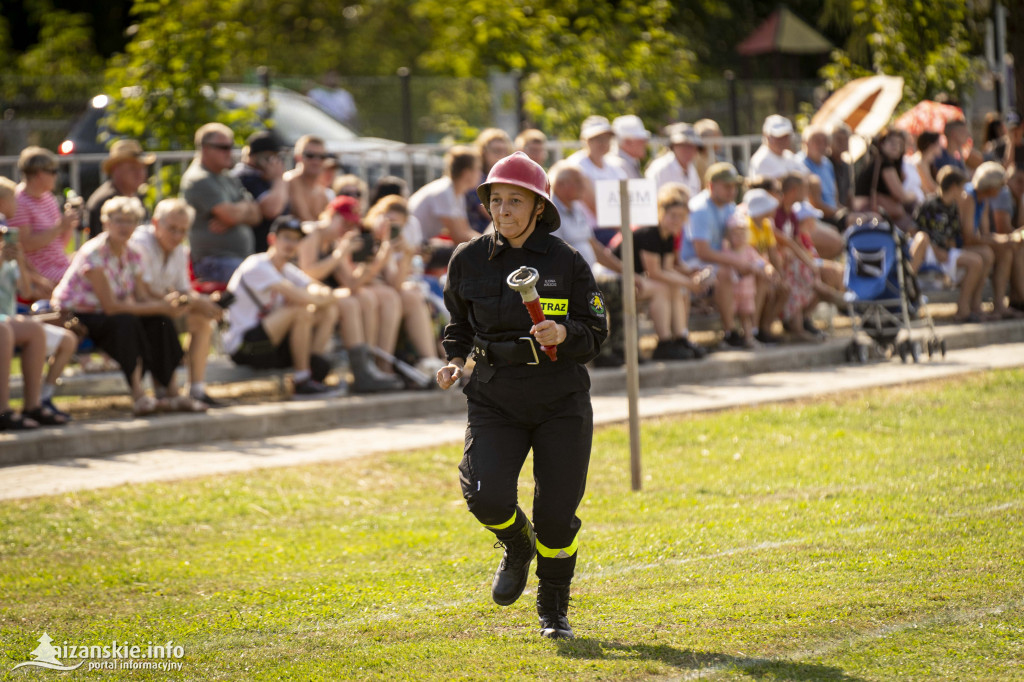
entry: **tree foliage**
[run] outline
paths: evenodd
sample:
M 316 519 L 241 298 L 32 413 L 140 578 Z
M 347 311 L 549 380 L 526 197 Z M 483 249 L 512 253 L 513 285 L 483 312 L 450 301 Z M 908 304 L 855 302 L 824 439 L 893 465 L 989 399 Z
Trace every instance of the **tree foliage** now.
M 245 34 L 238 23 L 229 19 L 232 0 L 137 0 L 133 12 L 136 22 L 129 30 L 134 35 L 124 54 L 115 56 L 106 72 L 107 90 L 112 102 L 107 122 L 111 128 L 126 136 L 144 139 L 147 147 L 153 149 L 192 148 L 195 129 L 205 123 L 218 120 L 229 124 L 240 138 L 251 131 L 257 116 L 251 109 L 227 109 L 211 96 Z
M 975 24 L 976 17 L 965 0 L 936 0 L 932 2 L 880 0 L 826 0 L 822 15 L 824 22 L 850 33 L 844 49 L 834 50 L 831 62 L 821 71 L 827 85 L 832 91 L 852 79 L 877 73 L 902 76 L 905 80 L 902 108 L 908 108 L 922 99 L 940 99 L 958 101 L 971 90 L 978 78 L 980 64 L 974 56 L 979 48 L 972 40 L 981 34 Z
M 420 57 L 419 65 L 436 72 L 459 76 L 484 77 L 492 69 L 521 71 L 525 111 L 535 124 L 554 135 L 576 137 L 581 120 L 591 114 L 617 115 L 631 111 L 656 125 L 668 122 L 688 91 L 686 85 L 694 80 L 693 56 L 680 37 L 665 28 L 673 14 L 673 5 L 665 0 L 635 0 L 580 2 L 573 0 L 512 0 L 501 3 L 471 0 L 456 6 L 442 0 L 421 0 L 413 5 L 413 19 L 425 19 L 432 25 L 435 36 L 431 48 Z

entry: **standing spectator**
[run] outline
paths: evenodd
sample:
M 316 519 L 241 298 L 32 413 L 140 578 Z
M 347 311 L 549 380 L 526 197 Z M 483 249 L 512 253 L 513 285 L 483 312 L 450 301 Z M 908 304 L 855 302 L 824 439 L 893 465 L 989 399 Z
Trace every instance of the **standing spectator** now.
M 149 167 L 156 159 L 155 154 L 145 154 L 137 141 L 132 139 L 123 139 L 114 142 L 109 151 L 108 158 L 100 165 L 103 172 L 109 179 L 99 186 L 86 201 L 87 222 L 86 226 L 94 236 L 102 229 L 101 212 L 102 205 L 109 199 L 118 196 L 138 197 L 141 203 L 145 201 L 145 195 L 139 190 L 146 181 Z
M 232 169 L 231 174 L 237 178 L 259 205 L 261 220 L 253 229 L 255 252 L 265 252 L 268 246 L 267 237 L 272 221 L 286 211 L 288 202 L 288 188 L 283 178 L 284 166 L 281 147 L 273 133 L 268 131 L 259 131 L 249 136 L 242 150 L 240 162 Z
M 617 180 L 626 179 L 626 174 L 622 169 L 607 162 L 606 158 L 611 148 L 611 144 L 614 133 L 608 119 L 602 116 L 589 116 L 582 122 L 580 138 L 584 146 L 565 160 L 579 167 L 588 181 L 582 201 L 590 227 L 596 227 L 596 188 L 594 183 L 601 180 Z
M 293 264 L 303 235 L 302 221 L 288 214 L 277 218 L 271 227 L 268 252 L 250 255 L 235 271 L 227 287 L 236 298 L 230 309 L 228 329 L 224 337 L 225 350 L 236 364 L 257 368 L 294 369 L 293 388 L 295 397 L 330 397 L 337 392 L 322 383 L 332 367 L 324 355 L 337 321 L 338 312 L 331 289 L 314 281 Z
M 330 115 L 341 122 L 350 124 L 355 121 L 357 114 L 357 108 L 353 96 L 348 91 L 341 87 L 339 74 L 335 70 L 331 70 L 323 78 L 324 85 L 312 88 L 308 91 L 307 95 Z
M 326 207 L 329 201 L 325 189 L 320 180 L 325 162 L 328 157 L 323 139 L 312 135 L 304 135 L 297 140 L 294 151 L 295 167 L 283 175 L 288 191 L 290 214 L 304 221 L 314 221 Z
M 854 170 L 852 164 L 843 156 L 849 152 L 849 141 L 852 131 L 847 124 L 841 122 L 832 125 L 829 137 L 829 158 L 833 165 L 836 178 L 837 194 L 837 203 L 840 208 L 851 208 L 854 194 Z
M 543 167 L 547 167 L 548 155 L 548 151 L 547 147 L 548 141 L 547 136 L 541 131 L 534 128 L 530 128 L 519 133 L 514 142 L 515 150 L 525 152 L 529 158 Z
M 809 202 L 823 213 L 826 219 L 832 219 L 839 207 L 838 200 L 838 191 L 835 172 L 832 162 L 826 155 L 828 147 L 828 137 L 823 127 L 810 124 L 802 133 L 804 149 L 795 156 L 804 165 L 814 179 L 809 184 Z
M 639 289 L 638 299 L 648 302 L 648 311 L 658 339 L 652 358 L 664 360 L 682 360 L 699 359 L 706 356 L 706 350 L 689 339 L 688 329 L 691 295 L 705 293 L 710 270 L 690 266 L 680 260 L 677 243 L 689 218 L 689 193 L 681 183 L 667 183 L 658 192 L 658 224 L 633 230 L 634 248 L 634 265 Z M 621 243 L 615 252 L 616 257 L 622 258 Z
M 497 128 L 487 128 L 479 133 L 474 142 L 474 146 L 481 160 L 481 173 L 477 179 L 476 184 L 483 182 L 493 165 L 513 152 L 512 141 L 504 130 Z M 476 233 L 483 233 L 486 229 L 490 222 L 490 217 L 476 193 L 475 186 L 463 192 L 466 205 L 466 211 L 470 226 Z
M 476 186 L 480 175 L 480 156 L 472 147 L 454 146 L 445 154 L 445 176 L 427 184 L 412 195 L 409 200 L 409 210 L 420 222 L 423 232 L 423 237 L 428 243 L 439 238 L 447 240 L 450 245 L 443 249 L 436 243 L 432 245 L 432 251 L 441 251 L 436 262 L 432 262 L 430 267 L 444 269 L 455 244 L 465 242 L 478 234 L 470 227 L 465 203 L 462 199 L 468 190 Z
M 1024 312 L 1024 242 L 1022 238 L 1024 234 L 1024 170 L 1011 165 L 1007 171 L 1005 185 L 990 203 L 992 229 L 997 234 L 1009 236 L 1009 241 L 1013 249 L 1013 262 L 1010 279 L 1009 298 L 1009 307 L 1015 310 Z
M 607 246 L 599 241 L 589 224 L 581 202 L 588 181 L 579 168 L 564 159 L 553 165 L 549 173 L 551 188 L 551 200 L 560 215 L 560 227 L 551 234 L 560 238 L 578 251 L 588 263 L 603 294 L 609 325 L 608 342 L 602 345 L 600 354 L 593 361 L 596 366 L 621 366 L 625 361 L 625 344 L 623 328 L 623 312 L 621 274 L 622 270 L 621 262 Z
M 48 297 L 71 263 L 65 252 L 73 231 L 79 222 L 79 213 L 76 209 L 66 205 L 62 214 L 54 192 L 58 172 L 57 157 L 51 152 L 38 146 L 31 146 L 24 149 L 19 156 L 18 169 L 24 179 L 16 191 L 17 210 L 8 219 L 11 226 L 19 229 L 19 240 L 30 270 L 29 274 L 36 295 Z
M 670 182 L 683 184 L 694 198 L 702 189 L 701 177 L 698 173 L 695 161 L 699 149 L 703 146 L 703 141 L 689 123 L 675 123 L 665 128 L 669 144 L 669 150 L 650 162 L 645 172 L 646 177 L 655 181 L 658 188 Z
M 937 177 L 941 194 L 927 200 L 916 212 L 915 221 L 928 238 L 924 263 L 939 268 L 960 291 L 954 320 L 961 322 L 982 322 L 981 302 L 983 285 L 992 265 L 991 252 L 987 260 L 980 251 L 964 250 L 963 245 L 963 228 L 961 220 L 960 200 L 967 182 L 967 176 L 953 164 L 941 168 Z
M 648 143 L 652 135 L 645 127 L 642 120 L 637 115 L 627 115 L 618 117 L 611 123 L 617 142 L 617 152 L 607 155 L 606 160 L 610 165 L 619 166 L 630 180 L 643 177 L 641 164 L 648 154 Z
M 155 208 L 152 223 L 138 227 L 132 235 L 129 244 L 140 256 L 141 280 L 148 292 L 147 299 L 178 300 L 178 306 L 186 308 L 184 329 L 189 333 L 188 364 L 191 397 L 211 407 L 222 406 L 219 402 L 209 396 L 205 389 L 205 374 L 211 345 L 212 325 L 222 319 L 222 309 L 211 299 L 192 290 L 189 274 L 189 256 L 187 247 L 183 243 L 195 215 L 194 210 L 182 198 L 169 198 L 161 201 Z
M 706 172 L 706 188 L 689 201 L 690 219 L 686 229 L 681 252 L 682 261 L 693 270 L 708 265 L 713 267 L 713 302 L 720 317 L 724 336 L 723 341 L 727 346 L 741 348 L 745 346 L 743 336 L 734 329 L 735 305 L 733 286 L 734 273 L 743 276 L 755 273 L 754 267 L 730 252 L 723 250 L 723 243 L 728 219 L 736 209 L 735 200 L 739 178 L 733 166 L 727 163 L 715 163 Z
M 966 121 L 960 119 L 947 122 L 944 127 L 944 133 L 946 141 L 945 147 L 934 162 L 933 168 L 936 173 L 943 167 L 947 165 L 953 165 L 966 173 L 968 171 L 978 167 L 982 161 L 982 154 L 974 147 Z
M 232 166 L 233 133 L 230 128 L 220 123 L 209 123 L 200 127 L 195 134 L 196 156 L 182 177 L 180 195 L 196 211 L 189 237 L 190 250 L 195 278 L 212 282 L 227 282 L 238 265 L 255 250 L 253 228 L 263 221 L 263 213 L 259 205 L 245 189 L 239 179 L 227 173 Z
M 182 316 L 188 310 L 176 296 L 169 299 L 152 297 L 142 281 L 141 256 L 129 246 L 129 239 L 145 214 L 140 201 L 133 197 L 115 197 L 104 204 L 101 215 L 104 231 L 81 247 L 53 294 L 53 306 L 73 312 L 87 330 L 94 343 L 118 363 L 130 387 L 134 414 L 143 415 L 162 409 L 189 411 L 204 411 L 208 405 L 179 394 L 174 372 L 184 356 L 172 318 Z M 145 372 L 151 373 L 157 398 L 146 395 L 142 380 Z
M 766 177 L 779 178 L 789 172 L 796 171 L 807 174 L 807 169 L 796 157 L 791 148 L 792 142 L 793 127 L 791 121 L 785 117 L 774 113 L 765 119 L 762 129 L 762 144 L 754 153 L 750 159 L 749 172 L 751 176 L 757 175 Z
M 989 111 L 985 116 L 982 152 L 984 161 L 996 161 L 1002 163 L 1005 157 L 1007 128 L 1003 118 L 998 112 Z

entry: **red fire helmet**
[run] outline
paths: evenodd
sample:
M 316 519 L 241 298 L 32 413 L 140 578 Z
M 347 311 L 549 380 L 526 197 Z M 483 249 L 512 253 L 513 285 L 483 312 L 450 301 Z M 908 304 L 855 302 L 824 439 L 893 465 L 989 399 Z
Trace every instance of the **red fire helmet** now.
M 537 220 L 537 227 L 550 232 L 557 230 L 560 225 L 560 218 L 556 208 L 550 199 L 550 184 L 543 168 L 520 150 L 494 163 L 485 181 L 476 189 L 485 209 L 489 212 L 490 185 L 498 183 L 509 184 L 529 190 L 541 198 L 545 204 L 545 209 Z

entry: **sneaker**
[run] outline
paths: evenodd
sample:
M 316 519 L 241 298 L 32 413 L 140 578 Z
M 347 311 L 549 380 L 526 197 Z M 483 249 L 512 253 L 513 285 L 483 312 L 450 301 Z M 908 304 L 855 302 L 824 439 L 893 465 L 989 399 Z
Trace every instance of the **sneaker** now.
M 780 344 L 782 341 L 781 337 L 765 331 L 758 331 L 754 338 L 763 345 L 768 346 L 772 346 Z
M 677 342 L 669 340 L 660 340 L 652 354 L 652 359 L 657 360 L 689 360 L 695 357 L 693 351 L 689 348 L 678 344 Z
M 206 405 L 210 408 L 216 408 L 225 407 L 227 403 L 213 398 L 205 392 L 198 394 L 190 394 L 193 399 Z
M 744 335 L 734 329 L 723 337 L 722 344 L 725 348 L 737 348 L 741 349 L 746 347 Z
M 65 411 L 59 409 L 54 405 L 52 398 L 49 398 L 40 402 L 40 407 L 47 408 L 52 414 L 63 418 L 67 421 L 71 421 L 72 419 L 71 415 Z
M 701 359 L 707 356 L 708 351 L 704 347 L 694 343 L 687 337 L 681 337 L 675 340 L 675 343 L 680 347 L 688 349 L 692 354 L 694 359 Z
M 604 368 L 622 367 L 625 363 L 624 355 L 616 351 L 612 351 L 607 353 L 601 352 L 592 362 L 595 367 Z
M 335 389 L 313 379 L 308 379 L 303 381 L 294 383 L 293 399 L 318 399 L 334 397 L 340 393 Z

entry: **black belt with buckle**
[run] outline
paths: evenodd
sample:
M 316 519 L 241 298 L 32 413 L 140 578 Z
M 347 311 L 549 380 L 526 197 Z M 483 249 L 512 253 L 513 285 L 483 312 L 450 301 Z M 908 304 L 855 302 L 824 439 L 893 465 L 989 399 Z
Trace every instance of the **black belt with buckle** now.
M 538 344 L 532 336 L 525 336 L 517 339 L 506 341 L 486 341 L 478 337 L 474 337 L 474 355 L 477 361 L 476 370 L 485 383 L 493 377 L 495 368 L 506 366 L 523 365 L 540 365 L 540 356 L 538 352 Z

